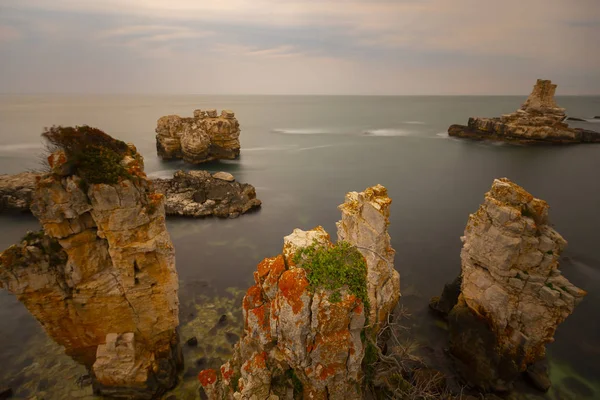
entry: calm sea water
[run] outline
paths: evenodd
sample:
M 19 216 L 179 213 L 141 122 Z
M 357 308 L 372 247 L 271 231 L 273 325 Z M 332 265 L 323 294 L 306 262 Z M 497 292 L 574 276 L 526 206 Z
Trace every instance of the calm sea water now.
M 508 177 L 551 205 L 550 220 L 569 243 L 560 266 L 567 278 L 590 293 L 556 333 L 556 342 L 547 347 L 558 379 L 564 380 L 577 393 L 587 394 L 600 384 L 600 322 L 597 311 L 600 306 L 600 262 L 598 229 L 600 225 L 600 145 L 561 147 L 531 147 L 463 141 L 448 138 L 445 132 L 451 123 L 466 123 L 469 116 L 495 116 L 516 110 L 525 97 L 364 97 L 288 96 L 0 96 L 0 173 L 15 173 L 38 166 L 42 145 L 39 136 L 44 126 L 86 124 L 100 128 L 118 139 L 134 143 L 145 159 L 147 174 L 157 177 L 170 177 L 175 170 L 192 168 L 179 162 L 162 162 L 156 156 L 154 131 L 158 117 L 169 114 L 190 115 L 197 108 L 233 109 L 240 122 L 242 152 L 239 160 L 208 164 L 201 168 L 232 172 L 239 181 L 253 183 L 264 206 L 259 212 L 233 220 L 203 220 L 169 219 L 168 227 L 175 244 L 183 305 L 201 290 L 224 297 L 227 288 L 246 288 L 252 282 L 252 272 L 261 259 L 279 253 L 283 237 L 296 228 L 309 229 L 320 224 L 335 237 L 335 222 L 341 217 L 336 207 L 343 202 L 344 193 L 380 183 L 387 187 L 392 201 L 390 233 L 402 284 L 403 302 L 412 312 L 416 334 L 423 335 L 423 341 L 432 340 L 440 329 L 426 313 L 427 299 L 440 293 L 444 284 L 454 278 L 460 271 L 460 239 L 469 214 L 476 211 L 494 178 Z M 0 386 L 34 378 L 29 373 L 37 359 L 48 355 L 35 347 L 44 335 L 37 323 L 14 297 L 0 290 Z M 0 216 L 0 248 L 6 248 L 38 224 L 32 216 Z M 600 97 L 565 97 L 556 99 L 574 117 L 600 116 Z M 573 124 L 600 131 L 599 120 Z M 36 356 L 22 358 L 28 351 Z M 44 380 L 44 371 L 38 372 L 39 378 Z

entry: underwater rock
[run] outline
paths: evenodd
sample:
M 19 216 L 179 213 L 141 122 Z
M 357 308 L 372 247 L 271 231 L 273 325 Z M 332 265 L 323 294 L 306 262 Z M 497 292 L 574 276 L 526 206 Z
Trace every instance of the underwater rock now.
M 179 170 L 175 173 L 173 179 L 155 179 L 153 183 L 156 190 L 166 196 L 165 208 L 167 215 L 176 215 L 196 217 L 203 217 L 212 215 L 222 218 L 234 218 L 251 210 L 261 206 L 261 201 L 256 198 L 256 192 L 253 185 L 216 178 L 207 171 L 193 171 L 187 172 Z
M 36 178 L 40 176 L 40 174 L 33 172 L 24 172 L 14 175 L 0 175 L 0 212 L 29 212 L 35 186 Z
M 219 159 L 234 159 L 239 157 L 240 151 L 239 137 L 240 133 L 239 124 L 233 112 L 228 110 L 223 110 L 220 116 L 217 116 L 217 111 L 213 109 L 208 111 L 194 110 L 194 117 L 184 118 L 175 115 L 163 116 L 157 121 L 156 136 L 157 152 L 159 157 L 163 159 L 182 159 L 189 163 L 196 164 Z
M 451 125 L 448 131 L 449 136 L 466 138 L 508 141 L 528 144 L 545 143 L 563 144 L 600 142 L 600 133 L 577 128 L 573 129 L 563 122 L 567 117 L 563 108 L 558 107 L 554 100 L 554 96 L 557 85 L 552 84 L 551 81 L 538 79 L 531 94 L 521 108 L 514 113 L 503 115 L 499 118 L 469 118 L 468 125 Z
M 151 398 L 159 395 L 174 385 L 182 362 L 178 338 L 178 283 L 173 246 L 166 228 L 163 195 L 155 191 L 143 172 L 143 161 L 135 148 L 90 127 L 60 128 L 45 134 L 56 140 L 69 140 L 66 162 L 73 174 L 65 176 L 51 172 L 41 177 L 35 188 L 32 211 L 43 226 L 43 231 L 28 234 L 19 245 L 14 245 L 0 254 L 0 285 L 16 295 L 57 343 L 65 347 L 65 352 L 92 371 L 96 393 L 125 398 Z M 94 163 L 85 164 L 92 156 Z
M 569 282 L 558 269 L 560 256 L 567 243 L 548 223 L 548 205 L 545 201 L 535 198 L 522 188 L 504 178 L 495 180 L 478 211 L 470 216 L 462 238 L 463 246 L 461 253 L 461 285 L 457 303 L 448 314 L 450 338 L 450 351 L 455 358 L 458 371 L 469 384 L 485 390 L 503 391 L 509 388 L 511 381 L 533 364 L 545 358 L 545 344 L 553 342 L 555 329 L 570 315 L 586 293 Z
M 338 224 L 338 244 L 333 244 L 321 226 L 309 231 L 296 230 L 285 238 L 281 255 L 260 261 L 254 276 L 255 285 L 248 289 L 243 300 L 244 333 L 234 348 L 234 356 L 217 371 L 212 369 L 202 370 L 198 378 L 209 399 L 293 398 L 297 396 L 319 399 L 362 399 L 363 357 L 368 346 L 375 346 L 368 338 L 375 336 L 387 323 L 385 312 L 393 309 L 399 298 L 399 276 L 393 267 L 394 251 L 390 245 L 387 231 L 390 200 L 384 187 L 379 185 L 360 193 L 350 192 L 341 206 L 342 219 Z
M 198 341 L 196 337 L 194 336 L 186 341 L 186 344 L 191 347 L 196 347 L 198 345 Z

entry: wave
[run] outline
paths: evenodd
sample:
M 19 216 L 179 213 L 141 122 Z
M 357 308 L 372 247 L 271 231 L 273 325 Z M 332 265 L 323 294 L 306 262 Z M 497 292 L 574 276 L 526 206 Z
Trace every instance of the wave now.
M 375 129 L 371 130 L 367 130 L 363 132 L 364 135 L 371 136 L 411 136 L 414 134 L 411 132 L 406 130 L 400 129 Z
M 588 119 L 585 119 L 585 122 L 590 123 L 600 123 L 600 118 L 592 118 Z
M 38 150 L 43 148 L 44 146 L 40 143 L 19 143 L 15 144 L 12 144 L 0 145 L 0 152 L 17 152 L 27 150 Z
M 426 124 L 426 122 L 420 121 L 405 121 L 402 123 L 407 124 L 422 125 Z
M 449 134 L 447 133 L 449 132 L 441 132 L 436 134 L 436 138 L 445 139 L 446 139 L 450 138 Z
M 320 145 L 308 147 L 301 148 L 294 150 L 296 152 L 308 150 L 323 148 L 332 147 L 334 146 L 334 144 L 327 144 L 325 145 Z M 335 145 L 337 147 L 340 145 Z
M 275 133 L 293 135 L 308 135 L 329 134 L 335 134 L 336 132 L 327 129 L 315 128 L 303 128 L 301 129 L 273 129 L 274 134 Z
M 271 151 L 276 151 L 289 150 L 294 148 L 298 146 L 295 145 L 282 145 L 278 146 L 270 146 L 262 147 L 246 148 L 242 148 L 242 153 L 246 152 L 250 152 Z

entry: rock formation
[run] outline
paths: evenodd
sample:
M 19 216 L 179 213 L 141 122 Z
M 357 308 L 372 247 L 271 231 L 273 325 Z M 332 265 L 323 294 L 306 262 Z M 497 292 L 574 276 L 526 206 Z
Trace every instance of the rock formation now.
M 239 124 L 233 112 L 229 110 L 223 110 L 220 116 L 217 116 L 217 111 L 212 109 L 207 111 L 195 110 L 192 118 L 183 118 L 176 115 L 162 116 L 157 122 L 156 134 L 158 156 L 163 159 L 182 159 L 193 164 L 197 164 L 213 160 L 224 159 L 236 159 L 240 153 L 240 146 L 239 137 L 240 133 Z
M 387 230 L 390 200 L 384 187 L 379 185 L 358 193 L 349 193 L 341 207 L 342 219 L 338 224 L 338 244 L 332 244 L 328 234 L 320 227 L 307 231 L 295 229 L 291 235 L 285 237 L 282 254 L 262 260 L 254 274 L 255 285 L 248 289 L 243 301 L 244 335 L 235 346 L 233 358 L 216 371 L 211 369 L 202 371 L 198 377 L 209 399 L 263 399 L 290 398 L 301 395 L 305 398 L 324 399 L 362 399 L 363 356 L 373 344 L 370 340 L 387 321 L 387 312 L 394 308 L 399 298 L 399 276 L 393 267 L 394 250 L 390 246 Z
M 176 172 L 173 178 L 167 179 L 156 179 L 150 180 L 155 191 L 165 196 L 165 210 L 167 215 L 174 215 L 190 217 L 203 217 L 213 215 L 222 218 L 235 218 L 253 209 L 260 207 L 262 203 L 256 196 L 255 188 L 249 184 L 235 182 L 235 178 L 231 174 L 223 172 L 218 172 L 212 175 L 206 171 L 195 171 L 185 172 L 180 170 Z M 35 190 L 36 180 L 42 179 L 43 173 L 26 172 L 15 175 L 0 175 L 0 213 L 12 211 L 29 212 L 32 203 Z
M 559 258 L 567 243 L 548 223 L 548 203 L 536 198 L 517 185 L 504 178 L 495 180 L 478 211 L 470 216 L 462 240 L 460 280 L 447 286 L 441 301 L 434 299 L 431 306 L 444 313 L 449 310 L 450 351 L 455 356 L 458 370 L 469 384 L 487 390 L 506 390 L 517 375 L 545 357 L 545 344 L 553 342 L 553 336 L 557 326 L 567 318 L 586 293 L 569 282 L 559 271 Z
M 526 102 L 514 113 L 503 115 L 499 118 L 470 118 L 467 126 L 461 125 L 451 125 L 448 132 L 450 136 L 470 138 L 509 141 L 524 143 L 553 143 L 560 144 L 600 142 L 600 133 L 588 130 L 569 128 L 568 124 L 563 122 L 567 117 L 564 109 L 557 106 L 554 100 L 556 86 L 549 80 L 538 80 Z
M 0 212 L 29 212 L 35 186 L 36 179 L 40 174 L 33 172 L 25 172 L 15 175 L 0 175 Z
M 175 215 L 201 217 L 212 215 L 223 218 L 234 218 L 249 211 L 261 205 L 261 201 L 256 198 L 255 188 L 249 184 L 235 182 L 234 178 L 231 174 L 220 172 L 212 175 L 206 171 L 177 171 L 172 179 L 155 179 L 153 183 L 157 191 L 164 194 L 166 198 L 165 208 L 168 215 Z
M 182 362 L 178 339 L 178 283 L 173 246 L 166 228 L 164 209 L 164 196 L 154 191 L 143 173 L 142 159 L 133 146 L 116 140 L 98 130 L 89 127 L 67 128 L 57 127 L 44 134 L 53 144 L 61 144 L 62 148 L 48 157 L 52 172 L 41 177 L 35 187 L 32 211 L 43 227 L 43 231 L 28 234 L 19 245 L 15 245 L 0 254 L 0 284 L 18 297 L 54 340 L 65 348 L 66 353 L 89 368 L 94 378 L 94 389 L 99 394 L 124 398 L 154 398 L 175 384 L 178 368 Z

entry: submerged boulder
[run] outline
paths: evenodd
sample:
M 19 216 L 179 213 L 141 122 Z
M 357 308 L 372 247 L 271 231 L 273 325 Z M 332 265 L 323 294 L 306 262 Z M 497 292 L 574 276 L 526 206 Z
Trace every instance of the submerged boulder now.
M 240 133 L 239 124 L 233 112 L 229 110 L 223 110 L 220 116 L 217 116 L 217 111 L 213 109 L 205 111 L 199 110 L 194 111 L 193 117 L 183 118 L 176 115 L 163 116 L 157 121 L 156 136 L 158 156 L 163 159 L 182 159 L 189 163 L 196 164 L 219 159 L 234 159 L 239 157 L 240 151 L 239 137 Z
M 212 175 L 206 171 L 195 171 L 185 172 L 180 170 L 175 173 L 173 179 L 155 179 L 153 183 L 156 190 L 166 196 L 165 208 L 167 215 L 176 215 L 198 217 L 203 217 L 212 215 L 223 218 L 234 218 L 251 210 L 260 207 L 261 201 L 256 198 L 255 188 L 249 184 L 236 182 L 231 174 L 220 172 Z
M 547 143 L 564 144 L 600 142 L 600 133 L 583 129 L 571 128 L 564 122 L 567 118 L 564 108 L 558 107 L 554 99 L 555 92 L 557 85 L 551 83 L 551 81 L 538 79 L 531 94 L 521 108 L 514 113 L 503 115 L 499 118 L 483 118 L 477 117 L 469 118 L 468 125 L 451 125 L 448 131 L 450 136 L 458 137 L 508 141 L 531 144 L 540 143 Z
M 155 191 L 143 172 L 142 159 L 133 146 L 116 140 L 98 130 L 88 127 L 68 128 L 54 127 L 44 135 L 55 145 L 60 145 L 65 151 L 48 157 L 52 172 L 41 177 L 35 186 L 32 211 L 43 227 L 43 231 L 28 234 L 19 245 L 12 246 L 0 254 L 0 285 L 18 297 L 54 340 L 65 348 L 66 353 L 91 370 L 95 393 L 122 398 L 153 398 L 174 386 L 182 361 L 177 331 L 178 321 L 178 283 L 173 246 L 166 228 L 163 195 Z
M 235 346 L 233 357 L 217 371 L 211 369 L 200 372 L 199 381 L 210 399 L 293 398 L 297 396 L 319 399 L 362 399 L 363 358 L 373 344 L 372 340 L 387 323 L 389 313 L 399 300 L 399 273 L 393 268 L 394 251 L 390 245 L 387 231 L 390 200 L 384 187 L 378 185 L 359 193 L 349 193 L 341 207 L 342 219 L 338 224 L 338 243 L 334 244 L 321 226 L 308 231 L 297 229 L 284 238 L 282 254 L 262 260 L 254 274 L 255 285 L 248 289 L 243 301 L 244 334 Z
M 485 390 L 505 391 L 518 375 L 545 358 L 545 345 L 554 341 L 554 331 L 574 310 L 586 293 L 569 282 L 558 269 L 560 256 L 567 243 L 548 223 L 548 205 L 545 201 L 535 198 L 519 186 L 504 178 L 495 180 L 478 211 L 470 216 L 462 238 L 461 265 L 460 292 L 455 296 L 454 284 L 446 287 L 443 301 L 432 302 L 436 310 L 449 313 L 450 351 L 454 355 L 459 372 L 469 384 Z

